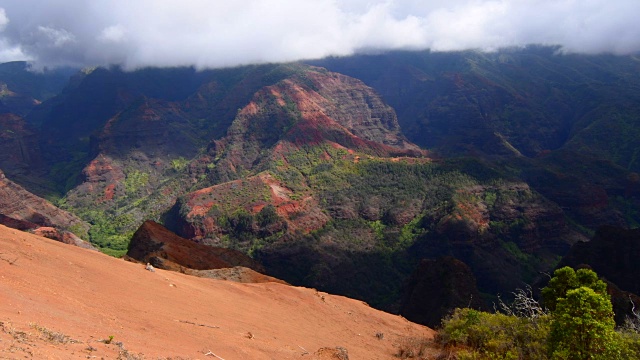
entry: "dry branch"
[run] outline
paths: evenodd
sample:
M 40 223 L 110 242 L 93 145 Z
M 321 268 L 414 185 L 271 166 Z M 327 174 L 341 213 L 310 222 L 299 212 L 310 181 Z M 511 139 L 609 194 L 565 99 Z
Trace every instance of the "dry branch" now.
M 218 326 L 213 326 L 205 324 L 201 324 L 189 321 L 183 320 L 175 320 L 182 323 L 191 324 L 191 325 L 204 327 L 217 329 L 221 327 Z
M 213 356 L 221 360 L 226 360 L 221 357 L 215 354 L 209 350 L 205 355 L 206 356 Z

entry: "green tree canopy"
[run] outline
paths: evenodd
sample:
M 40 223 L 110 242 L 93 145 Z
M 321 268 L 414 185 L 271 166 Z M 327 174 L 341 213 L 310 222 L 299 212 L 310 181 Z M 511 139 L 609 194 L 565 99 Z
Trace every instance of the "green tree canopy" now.
M 617 346 L 617 339 L 614 329 L 615 325 L 611 303 L 608 297 L 595 291 L 588 287 L 583 286 L 576 289 L 569 289 L 564 298 L 559 298 L 554 314 L 548 343 L 551 359 L 575 360 L 620 359 L 620 350 Z
M 580 269 L 576 271 L 568 266 L 554 271 L 554 277 L 550 280 L 549 285 L 542 290 L 544 304 L 552 311 L 552 319 L 551 330 L 547 345 L 551 359 L 576 360 L 621 359 L 615 329 L 614 315 L 606 284 L 600 280 L 595 272 L 589 269 Z
M 600 280 L 595 272 L 589 269 L 580 269 L 576 271 L 572 268 L 567 266 L 554 271 L 554 276 L 550 281 L 548 286 L 542 289 L 543 305 L 551 311 L 555 311 L 558 300 L 565 297 L 569 290 L 585 287 L 592 289 L 598 294 L 607 295 L 607 285 L 601 280 Z

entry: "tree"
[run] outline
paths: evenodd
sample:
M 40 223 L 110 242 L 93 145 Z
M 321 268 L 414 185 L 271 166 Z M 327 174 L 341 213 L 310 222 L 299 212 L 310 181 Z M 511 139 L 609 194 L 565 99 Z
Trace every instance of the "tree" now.
M 565 297 L 558 299 L 551 326 L 551 331 L 548 343 L 551 359 L 576 360 L 621 359 L 620 350 L 617 346 L 617 338 L 614 329 L 615 325 L 611 302 L 605 295 L 599 293 L 588 287 L 584 286 L 567 291 Z
M 589 269 L 580 269 L 576 271 L 570 267 L 566 266 L 555 271 L 554 276 L 550 281 L 547 287 L 542 289 L 543 305 L 551 311 L 556 310 L 557 301 L 565 296 L 569 290 L 576 289 L 580 287 L 588 287 L 595 291 L 596 293 L 606 295 L 606 284 L 600 280 L 595 272 Z
M 565 267 L 555 271 L 554 276 L 546 287 L 542 291 L 544 303 L 552 312 L 552 319 L 551 330 L 548 341 L 549 354 L 552 359 L 575 360 L 620 359 L 620 350 L 618 346 L 617 336 L 614 330 L 615 325 L 611 301 L 606 291 L 606 284 L 600 280 L 595 272 L 589 269 L 580 269 L 576 271 L 569 267 Z

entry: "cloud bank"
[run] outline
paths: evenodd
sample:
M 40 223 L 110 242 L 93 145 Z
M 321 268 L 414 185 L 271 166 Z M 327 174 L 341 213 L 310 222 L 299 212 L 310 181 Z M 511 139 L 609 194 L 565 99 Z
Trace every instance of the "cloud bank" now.
M 640 23 L 636 18 L 640 11 L 640 2 L 636 0 L 342 0 L 188 0 L 63 0 L 57 1 L 25 0 L 9 0 L 0 6 L 0 62 L 15 60 L 30 60 L 38 67 L 65 65 L 80 66 L 118 64 L 130 69 L 148 66 L 195 66 L 199 68 L 220 67 L 267 62 L 281 62 L 329 56 L 349 55 L 369 50 L 418 49 L 445 51 L 470 49 L 493 50 L 503 47 L 522 46 L 530 44 L 559 45 L 566 52 L 629 54 L 640 51 Z

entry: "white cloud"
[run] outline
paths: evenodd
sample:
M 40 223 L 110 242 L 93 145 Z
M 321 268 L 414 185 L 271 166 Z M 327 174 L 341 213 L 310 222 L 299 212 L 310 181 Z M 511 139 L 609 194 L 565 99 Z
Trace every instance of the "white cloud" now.
M 565 51 L 595 53 L 600 52 L 627 53 L 640 51 L 640 26 L 635 18 L 640 12 L 640 2 L 636 0 L 331 0 L 190 0 L 186 2 L 179 0 L 62 0 L 54 3 L 35 0 L 10 0 L 0 11 L 0 54 L 30 57 L 42 66 L 63 64 L 86 65 L 117 63 L 127 67 L 193 65 L 200 67 L 215 67 L 260 62 L 274 62 L 337 55 L 347 55 L 365 49 L 430 49 L 438 51 L 459 50 L 472 48 L 488 50 L 534 43 L 562 46 Z
M 64 29 L 57 29 L 49 27 L 39 25 L 37 29 L 42 36 L 50 41 L 46 45 L 56 47 L 62 47 L 68 44 L 76 41 L 75 35 Z
M 111 42 L 116 43 L 124 41 L 127 31 L 123 25 L 119 24 L 117 25 L 109 26 L 102 31 L 98 37 L 99 40 L 106 42 Z
M 1 35 L 4 30 L 9 23 L 9 19 L 4 8 L 0 8 L 0 63 L 3 62 L 13 61 L 17 59 L 30 60 L 32 59 L 23 53 L 19 46 L 12 45 L 7 42 Z
M 33 60 L 32 58 L 22 52 L 22 50 L 18 47 L 9 45 L 5 41 L 0 39 L 0 63 L 9 62 L 11 61 L 22 60 L 28 61 Z
M 3 31 L 6 26 L 9 22 L 9 20 L 7 16 L 6 17 L 6 12 L 4 8 L 0 8 L 0 32 Z

